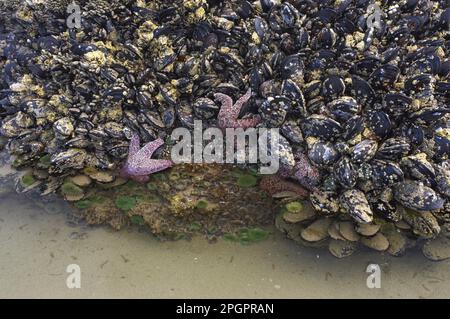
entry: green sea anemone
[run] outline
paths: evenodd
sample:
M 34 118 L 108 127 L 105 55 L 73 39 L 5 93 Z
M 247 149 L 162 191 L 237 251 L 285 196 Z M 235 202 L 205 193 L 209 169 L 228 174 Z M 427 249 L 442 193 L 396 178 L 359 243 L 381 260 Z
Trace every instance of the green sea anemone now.
M 39 164 L 44 167 L 49 167 L 51 164 L 51 156 L 48 154 L 43 156 L 39 159 Z
M 74 206 L 79 209 L 86 209 L 90 208 L 93 204 L 93 202 L 91 200 L 87 199 L 86 200 L 82 200 L 74 203 Z
M 61 193 L 67 196 L 80 196 L 84 194 L 84 193 L 83 189 L 70 182 L 65 182 L 61 187 Z
M 120 209 L 124 211 L 127 211 L 133 208 L 137 203 L 137 202 L 136 198 L 128 196 L 118 196 L 115 200 L 115 205 Z
M 148 189 L 152 191 L 154 191 L 158 189 L 158 185 L 154 183 L 150 183 L 152 182 L 146 184 L 147 188 Z
M 141 226 L 145 224 L 145 221 L 143 217 L 138 215 L 134 215 L 130 217 L 130 220 L 132 224 Z
M 225 234 L 223 237 L 224 240 L 234 242 L 238 242 L 243 245 L 247 245 L 264 240 L 268 237 L 269 233 L 269 232 L 263 229 L 259 228 L 244 228 L 233 234 Z
M 23 186 L 27 187 L 35 183 L 36 181 L 32 174 L 26 174 L 21 177 L 21 182 Z
M 208 201 L 204 200 L 199 200 L 196 204 L 196 208 L 201 209 L 206 209 L 208 206 Z
M 287 211 L 291 213 L 298 213 L 302 211 L 303 209 L 303 204 L 301 202 L 295 201 L 293 202 L 287 203 L 285 207 L 286 207 Z
M 198 222 L 194 222 L 189 225 L 189 230 L 195 232 L 200 231 L 202 227 L 202 225 Z

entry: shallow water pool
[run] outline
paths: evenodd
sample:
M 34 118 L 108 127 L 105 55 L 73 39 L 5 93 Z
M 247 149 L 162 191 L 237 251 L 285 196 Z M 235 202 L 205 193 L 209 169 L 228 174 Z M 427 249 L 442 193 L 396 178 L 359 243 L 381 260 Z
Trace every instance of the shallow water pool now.
M 298 246 L 275 230 L 268 240 L 248 246 L 222 241 L 211 245 L 201 237 L 190 241 L 160 242 L 147 233 L 134 228 L 114 232 L 106 227 L 90 227 L 71 223 L 67 216 L 68 205 L 58 200 L 42 202 L 31 197 L 4 191 L 0 204 L 0 298 L 26 297 L 73 298 L 80 297 L 95 298 L 118 297 L 133 298 L 344 298 L 348 297 L 363 298 L 450 298 L 450 261 L 432 262 L 425 259 L 419 251 L 410 250 L 404 257 L 397 258 L 375 252 L 361 251 L 345 259 L 339 260 L 330 255 L 328 251 Z M 379 264 L 381 271 L 381 288 L 368 289 L 366 268 L 370 264 Z M 77 264 L 81 271 L 81 288 L 68 288 L 66 281 L 70 274 L 66 272 L 67 265 Z

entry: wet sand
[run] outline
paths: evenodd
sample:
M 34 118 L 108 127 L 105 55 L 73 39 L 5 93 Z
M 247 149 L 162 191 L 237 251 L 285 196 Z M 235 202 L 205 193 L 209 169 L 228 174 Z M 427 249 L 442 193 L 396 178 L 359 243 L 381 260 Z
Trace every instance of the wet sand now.
M 0 197 L 0 298 L 28 297 L 33 298 L 74 298 L 78 297 L 95 298 L 247 298 L 406 298 L 450 298 L 450 261 L 432 262 L 425 259 L 419 251 L 409 251 L 406 256 L 399 258 L 368 251 L 362 251 L 346 259 L 339 260 L 331 256 L 327 251 L 297 246 L 277 232 L 264 242 L 247 246 L 221 241 L 212 245 L 200 238 L 190 241 L 160 242 L 147 233 L 134 228 L 117 232 L 104 227 L 95 228 L 70 224 L 66 216 L 67 206 L 63 203 L 49 203 L 43 206 L 23 195 L 8 192 Z M 371 263 L 379 264 L 382 270 L 381 289 L 369 289 L 366 285 L 366 266 Z M 66 267 L 70 264 L 78 264 L 81 269 L 81 289 L 68 289 L 66 283 Z

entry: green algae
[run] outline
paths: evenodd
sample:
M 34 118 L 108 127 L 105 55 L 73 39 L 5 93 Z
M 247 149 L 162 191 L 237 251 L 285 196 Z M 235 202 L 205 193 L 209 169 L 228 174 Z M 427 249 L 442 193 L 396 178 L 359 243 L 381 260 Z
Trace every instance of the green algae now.
M 48 154 L 43 156 L 39 159 L 39 164 L 43 167 L 49 167 L 51 164 L 51 155 Z
M 83 189 L 76 185 L 71 182 L 65 182 L 61 187 L 61 193 L 68 196 L 79 196 L 84 194 L 84 193 Z
M 158 189 L 158 185 L 155 183 L 149 182 L 151 183 L 147 183 L 146 187 L 148 187 L 146 188 L 152 191 L 154 191 Z
M 123 184 L 116 185 L 108 190 L 98 188 L 87 193 L 87 197 L 73 203 L 75 207 L 79 208 L 85 216 L 89 216 L 89 223 L 94 224 L 108 223 L 116 229 L 130 225 L 149 227 L 150 231 L 158 237 L 170 240 L 189 238 L 196 235 L 202 235 L 211 240 L 230 237 L 234 241 L 245 245 L 262 240 L 266 237 L 267 232 L 251 228 L 263 225 L 267 222 L 261 222 L 255 218 L 250 220 L 246 219 L 241 225 L 217 223 L 221 215 L 218 209 L 222 202 L 237 202 L 230 199 L 238 196 L 234 193 L 253 193 L 257 195 L 247 197 L 247 201 L 251 198 L 260 199 L 256 188 L 259 178 L 252 172 L 240 169 L 233 174 L 231 170 L 219 168 L 206 169 L 187 166 L 187 170 L 181 167 L 151 175 L 148 183 L 141 183 L 131 180 Z M 227 217 L 231 221 L 240 220 L 241 214 L 236 212 L 239 205 L 227 205 L 232 206 Z M 90 197 L 98 194 L 105 199 L 106 203 L 99 205 Z M 241 188 L 230 194 L 225 191 L 228 187 L 237 186 L 239 179 Z M 260 217 L 261 211 L 256 209 L 252 214 Z M 224 183 L 223 176 L 229 181 Z M 243 226 L 249 229 L 240 230 Z
M 244 188 L 255 187 L 257 184 L 258 179 L 255 176 L 247 174 L 246 175 L 242 175 L 238 177 L 237 182 L 238 186 Z
M 22 185 L 26 187 L 30 186 L 36 182 L 36 180 L 33 176 L 32 174 L 26 174 L 21 177 L 21 181 Z
M 162 172 L 158 173 L 156 173 L 151 175 L 151 179 L 154 181 L 165 181 L 167 178 L 166 173 Z
M 87 199 L 85 200 L 78 201 L 74 203 L 74 206 L 79 209 L 87 209 L 93 206 L 94 203 L 90 200 Z
M 126 183 L 122 185 L 121 184 L 118 188 L 119 191 L 132 191 L 141 188 L 141 185 L 138 183 L 132 180 L 131 180 Z
M 249 245 L 253 243 L 259 242 L 264 240 L 267 239 L 270 233 L 267 231 L 263 229 L 259 228 L 255 227 L 257 228 L 244 228 L 235 233 L 231 234 L 225 234 L 223 237 L 224 240 L 234 242 L 240 243 L 242 245 Z
M 209 203 L 207 202 L 209 201 L 203 200 L 199 200 L 196 204 L 196 208 L 199 209 L 205 209 L 207 208 Z
M 125 196 L 118 196 L 114 201 L 116 206 L 120 209 L 124 211 L 126 211 L 130 210 L 135 207 L 137 203 L 137 199 L 135 197 Z
M 200 231 L 202 229 L 202 225 L 198 222 L 194 222 L 190 224 L 188 228 L 190 230 L 188 231 L 196 232 Z
M 177 172 L 171 172 L 168 176 L 170 181 L 176 181 L 181 179 L 182 177 L 181 173 Z
M 136 225 L 141 226 L 145 225 L 145 221 L 143 217 L 139 215 L 132 215 L 134 216 L 130 216 L 130 220 L 132 224 Z
M 101 196 L 95 195 L 93 195 L 89 197 L 79 201 L 75 202 L 74 205 L 76 207 L 79 209 L 88 209 L 96 205 L 101 205 L 105 203 L 106 202 L 106 198 Z

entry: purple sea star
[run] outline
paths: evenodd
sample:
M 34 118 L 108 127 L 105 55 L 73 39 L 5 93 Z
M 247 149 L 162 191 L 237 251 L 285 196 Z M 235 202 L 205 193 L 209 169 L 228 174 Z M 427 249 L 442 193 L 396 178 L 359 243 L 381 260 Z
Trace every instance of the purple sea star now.
M 294 167 L 288 168 L 282 167 L 279 171 L 279 175 L 284 178 L 290 178 L 295 180 L 301 184 L 302 186 L 311 191 L 315 190 L 319 184 L 321 179 L 321 174 L 318 168 L 317 168 L 311 164 L 307 156 L 301 152 L 297 152 L 294 156 L 296 163 Z
M 295 154 L 296 164 L 294 168 L 294 172 L 292 178 L 296 179 L 299 183 L 308 189 L 313 191 L 317 187 L 320 182 L 321 178 L 321 174 L 319 170 L 314 166 L 310 162 L 308 158 L 305 154 L 299 152 Z
M 260 115 L 254 115 L 247 118 L 242 119 L 238 119 L 239 114 L 243 104 L 249 100 L 251 96 L 251 89 L 249 89 L 246 94 L 241 97 L 233 104 L 233 101 L 231 97 L 225 94 L 219 93 L 214 94 L 214 96 L 219 103 L 221 104 L 221 108 L 218 115 L 218 126 L 223 129 L 230 128 L 241 128 L 245 129 L 256 126 L 261 120 Z
M 169 168 L 174 164 L 169 160 L 163 160 L 151 159 L 151 157 L 158 148 L 164 144 L 163 140 L 159 138 L 145 145 L 144 147 L 140 148 L 140 140 L 138 134 L 133 134 L 129 146 L 128 158 L 127 158 L 126 162 L 121 171 L 121 177 L 130 178 L 139 182 L 146 182 L 150 179 L 148 175 Z

